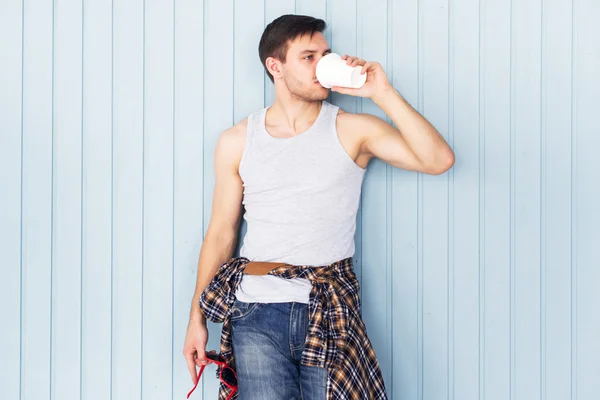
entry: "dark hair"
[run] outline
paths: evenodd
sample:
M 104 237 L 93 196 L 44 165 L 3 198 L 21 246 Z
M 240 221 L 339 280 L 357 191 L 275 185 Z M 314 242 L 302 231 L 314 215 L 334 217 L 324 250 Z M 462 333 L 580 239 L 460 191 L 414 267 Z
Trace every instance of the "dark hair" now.
M 266 67 L 266 58 L 273 57 L 285 62 L 286 55 L 288 47 L 288 42 L 293 40 L 300 36 L 308 34 L 312 37 L 315 32 L 323 32 L 326 28 L 326 24 L 324 20 L 309 16 L 288 14 L 279 17 L 267 25 L 261 37 L 258 48 L 260 59 L 271 81 L 275 81 L 273 77 Z

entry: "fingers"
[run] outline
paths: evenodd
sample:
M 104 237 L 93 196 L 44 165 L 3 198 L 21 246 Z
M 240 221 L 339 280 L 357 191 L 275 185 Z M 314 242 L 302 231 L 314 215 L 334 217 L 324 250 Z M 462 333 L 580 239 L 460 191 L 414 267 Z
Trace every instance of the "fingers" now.
M 376 69 L 380 67 L 380 64 L 377 62 L 368 62 L 364 64 L 361 71 L 361 74 L 367 73 L 367 72 L 371 71 L 371 72 L 376 70 Z
M 196 364 L 199 366 L 207 365 L 211 363 L 211 360 L 207 358 L 206 358 L 204 350 L 202 350 L 198 349 L 197 352 L 196 360 Z
M 371 62 L 368 62 L 364 64 L 361 71 L 361 75 L 365 73 L 371 68 L 373 67 L 375 63 Z
M 186 353 L 185 356 L 186 361 L 192 380 L 193 384 L 196 384 L 197 377 L 196 372 L 196 365 L 194 360 L 195 358 L 195 354 Z
M 358 66 L 362 66 L 361 73 L 361 74 L 365 74 L 366 73 L 371 69 L 375 69 L 379 64 L 376 62 L 367 62 L 366 60 L 358 58 L 359 57 L 350 56 L 346 54 L 341 58 L 346 61 L 347 65 L 354 67 Z
M 366 61 L 357 57 L 346 55 L 345 55 L 341 58 L 344 60 L 346 60 L 347 65 L 349 65 L 353 67 L 365 65 Z
M 203 348 L 195 347 L 192 346 L 191 348 L 184 348 L 184 355 L 193 383 L 196 384 L 197 377 L 196 366 L 201 367 L 204 365 L 207 365 L 211 363 L 211 361 L 205 357 L 205 353 Z

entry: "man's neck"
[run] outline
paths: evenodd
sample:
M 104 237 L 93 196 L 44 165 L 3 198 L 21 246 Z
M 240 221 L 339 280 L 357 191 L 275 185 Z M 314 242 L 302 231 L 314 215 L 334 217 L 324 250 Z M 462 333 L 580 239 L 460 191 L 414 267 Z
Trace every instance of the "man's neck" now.
M 282 129 L 288 130 L 297 134 L 301 133 L 305 130 L 317 119 L 322 105 L 322 101 L 311 101 L 301 100 L 296 98 L 277 96 L 269 109 L 267 114 L 268 124 L 278 126 Z

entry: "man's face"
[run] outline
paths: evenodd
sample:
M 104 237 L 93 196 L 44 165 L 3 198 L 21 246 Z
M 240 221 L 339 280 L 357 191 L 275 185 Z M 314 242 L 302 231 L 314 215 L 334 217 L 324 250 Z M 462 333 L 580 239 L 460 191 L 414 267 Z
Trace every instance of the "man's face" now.
M 331 52 L 325 37 L 322 33 L 318 32 L 311 36 L 305 35 L 297 38 L 289 43 L 285 63 L 281 64 L 282 78 L 284 83 L 291 94 L 303 100 L 310 101 L 318 101 L 325 100 L 328 96 L 329 90 L 321 85 L 316 78 L 316 65 L 321 58 Z

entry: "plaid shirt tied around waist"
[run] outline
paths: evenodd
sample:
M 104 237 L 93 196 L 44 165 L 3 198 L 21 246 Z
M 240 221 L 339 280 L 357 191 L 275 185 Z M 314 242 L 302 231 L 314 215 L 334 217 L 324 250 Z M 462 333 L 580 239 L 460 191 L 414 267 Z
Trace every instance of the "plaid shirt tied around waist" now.
M 327 400 L 348 399 L 356 400 L 387 399 L 383 378 L 377 359 L 360 314 L 359 285 L 352 267 L 352 258 L 347 258 L 325 266 L 302 266 L 284 265 L 271 270 L 268 274 L 288 279 L 299 278 L 309 279 L 312 285 L 308 307 L 309 323 L 305 346 L 300 363 L 307 366 L 325 367 L 328 369 Z M 243 272 L 249 260 L 243 257 L 236 257 L 223 264 L 201 295 L 199 301 L 200 308 L 208 320 L 217 323 L 223 323 L 221 337 L 220 350 L 230 367 L 235 369 L 231 333 L 231 307 L 235 300 L 235 292 L 243 276 Z M 231 390 L 221 383 L 219 393 L 219 400 L 226 400 Z M 237 399 L 237 392 L 233 398 Z

